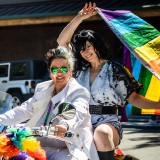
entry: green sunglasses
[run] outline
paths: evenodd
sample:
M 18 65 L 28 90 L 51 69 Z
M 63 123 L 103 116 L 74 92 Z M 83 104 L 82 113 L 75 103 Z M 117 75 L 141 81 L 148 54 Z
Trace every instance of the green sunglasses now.
M 61 72 L 65 74 L 68 72 L 68 68 L 66 67 L 61 67 L 59 68 L 54 66 L 50 69 L 52 74 L 56 74 L 58 71 L 59 69 L 60 71 Z

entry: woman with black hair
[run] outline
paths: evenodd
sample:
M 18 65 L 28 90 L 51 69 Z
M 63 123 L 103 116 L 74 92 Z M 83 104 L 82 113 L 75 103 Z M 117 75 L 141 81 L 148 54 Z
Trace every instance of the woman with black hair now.
M 88 30 L 83 30 L 81 31 L 73 37 L 73 43 L 71 46 L 70 43 L 73 35 L 75 31 L 82 21 L 93 16 L 97 14 L 96 4 L 89 3 L 85 5 L 83 9 L 79 13 L 64 29 L 59 36 L 57 40 L 58 44 L 74 50 L 77 60 L 77 70 L 76 74 L 78 82 L 83 86 L 87 88 L 91 95 L 89 106 L 94 133 L 94 139 L 100 160 L 114 160 L 114 151 L 115 147 L 119 144 L 122 138 L 122 129 L 118 118 L 117 111 L 118 106 L 124 106 L 125 103 L 128 102 L 140 108 L 151 109 L 151 108 L 156 109 L 160 108 L 160 102 L 154 102 L 144 98 L 137 93 L 140 90 L 141 86 L 138 82 L 135 81 L 133 77 L 126 68 L 110 59 L 107 47 L 105 47 L 105 44 L 101 39 L 94 31 Z

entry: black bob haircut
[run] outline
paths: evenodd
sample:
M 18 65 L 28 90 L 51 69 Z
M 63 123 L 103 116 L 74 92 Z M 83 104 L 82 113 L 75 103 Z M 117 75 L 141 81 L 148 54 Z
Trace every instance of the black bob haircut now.
M 76 70 L 82 70 L 90 65 L 89 62 L 88 63 L 85 59 L 84 60 L 80 54 L 80 51 L 82 51 L 86 49 L 86 41 L 88 41 L 92 44 L 95 49 L 95 51 L 99 59 L 104 59 L 109 60 L 110 58 L 109 51 L 107 47 L 104 42 L 97 33 L 91 30 L 83 30 L 79 32 L 73 37 L 73 45 L 72 43 L 73 50 L 75 54 L 77 61 L 76 66 Z

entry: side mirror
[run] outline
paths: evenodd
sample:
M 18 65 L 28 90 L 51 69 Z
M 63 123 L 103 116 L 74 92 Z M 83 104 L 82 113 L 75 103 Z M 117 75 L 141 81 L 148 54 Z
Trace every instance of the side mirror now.
M 76 109 L 72 103 L 68 102 L 63 102 L 65 103 L 61 103 L 59 106 L 58 112 L 56 116 L 52 118 L 50 122 L 49 121 L 49 125 L 46 135 L 48 135 L 50 131 L 51 126 L 54 120 L 59 116 L 60 116 L 65 119 L 68 120 L 73 119 L 76 113 Z
M 67 120 L 69 120 L 73 118 L 74 118 L 74 117 L 76 113 L 76 109 L 72 103 L 68 102 L 63 102 L 65 103 L 61 103 L 59 106 L 58 112 L 56 116 L 52 118 L 49 124 L 50 126 L 53 122 L 57 117 L 57 116 L 61 116 L 63 118 Z
M 59 106 L 59 108 L 58 115 L 67 120 L 73 119 L 76 113 L 76 109 L 72 103 L 68 102 L 63 102 L 65 103 L 61 103 Z

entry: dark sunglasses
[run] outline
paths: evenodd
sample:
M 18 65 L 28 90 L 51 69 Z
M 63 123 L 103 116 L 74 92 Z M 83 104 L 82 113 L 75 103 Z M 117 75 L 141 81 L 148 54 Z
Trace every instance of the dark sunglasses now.
M 50 69 L 52 74 L 56 74 L 58 71 L 59 69 L 60 71 L 61 72 L 65 74 L 68 72 L 68 68 L 66 67 L 61 67 L 59 68 L 54 66 Z

